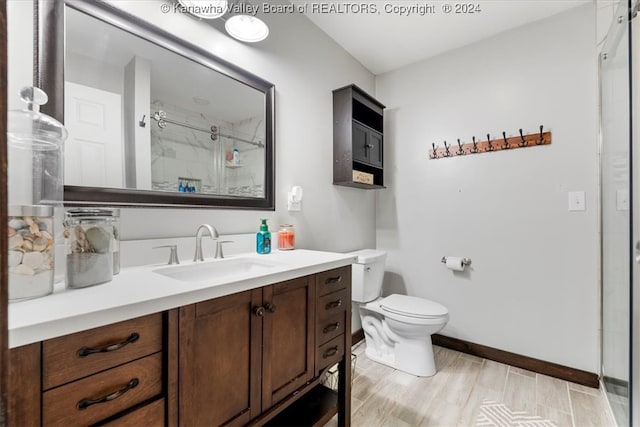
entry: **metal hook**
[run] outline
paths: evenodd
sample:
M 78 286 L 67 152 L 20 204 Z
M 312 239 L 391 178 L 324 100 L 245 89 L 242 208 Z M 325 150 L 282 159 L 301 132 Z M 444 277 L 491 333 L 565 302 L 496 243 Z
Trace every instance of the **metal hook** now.
M 147 127 L 146 126 L 145 120 L 146 116 L 147 115 L 143 115 L 142 119 L 139 122 L 139 126 L 143 128 Z
M 494 147 L 492 145 L 491 141 L 490 134 L 487 134 L 488 146 L 488 148 L 484 150 L 487 151 L 494 151 Z
M 432 142 L 433 152 L 430 158 L 434 159 L 438 157 L 437 151 L 437 147 L 434 142 L 433 144 Z
M 472 142 L 473 146 L 471 150 L 471 152 L 476 153 L 478 153 L 479 149 L 478 151 L 477 143 L 474 135 L 472 138 Z
M 450 149 L 449 151 L 450 146 L 448 146 L 446 140 L 444 142 L 445 149 L 445 153 L 444 155 L 445 157 L 449 157 L 451 156 Z
M 502 132 L 503 136 L 504 142 L 502 146 L 503 149 L 509 149 L 511 148 L 510 145 L 507 140 L 506 133 L 505 131 Z
M 465 154 L 465 152 L 462 147 L 460 140 L 461 139 L 457 139 L 457 142 L 459 147 L 456 153 L 459 155 L 461 155 Z
M 519 133 L 521 137 L 521 141 L 519 143 L 520 146 L 523 147 L 527 145 L 529 145 L 528 144 L 523 135 L 523 131 L 520 127 L 519 132 Z
M 539 140 L 536 141 L 536 145 L 540 145 L 543 144 L 544 140 L 543 135 L 543 125 L 540 125 L 540 135 Z

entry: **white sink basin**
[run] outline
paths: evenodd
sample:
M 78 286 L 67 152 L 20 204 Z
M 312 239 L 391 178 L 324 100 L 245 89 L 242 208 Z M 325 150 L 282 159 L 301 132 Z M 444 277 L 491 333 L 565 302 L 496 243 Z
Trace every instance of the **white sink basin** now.
M 234 258 L 232 259 L 224 259 L 192 264 L 183 266 L 167 267 L 151 270 L 155 273 L 177 280 L 189 282 L 196 282 L 249 273 L 259 274 L 282 264 L 269 260 L 262 260 L 250 258 Z

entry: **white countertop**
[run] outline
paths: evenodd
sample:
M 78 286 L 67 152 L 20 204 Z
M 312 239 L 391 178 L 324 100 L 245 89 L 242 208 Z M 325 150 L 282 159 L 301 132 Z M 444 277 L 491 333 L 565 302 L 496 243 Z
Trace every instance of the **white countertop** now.
M 356 259 L 353 255 L 297 249 L 292 251 L 275 251 L 268 255 L 244 254 L 229 256 L 224 259 L 243 258 L 253 258 L 266 261 L 272 261 L 275 265 L 266 271 L 247 272 L 196 282 L 183 282 L 152 272 L 158 268 L 170 267 L 165 264 L 157 264 L 122 269 L 111 282 L 82 289 L 65 289 L 63 285 L 57 285 L 53 294 L 43 297 L 9 304 L 9 347 L 12 348 L 80 331 L 142 316 L 295 278 L 349 265 Z M 209 260 L 204 263 L 215 263 L 217 260 Z M 194 262 L 179 264 L 184 267 Z

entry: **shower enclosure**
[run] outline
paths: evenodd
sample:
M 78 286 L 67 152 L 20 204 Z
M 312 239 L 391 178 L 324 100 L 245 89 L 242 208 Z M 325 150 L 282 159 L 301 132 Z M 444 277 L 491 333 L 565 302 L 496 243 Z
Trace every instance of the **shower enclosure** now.
M 639 354 L 632 338 L 640 329 L 632 320 L 637 315 L 640 305 L 633 304 L 634 294 L 640 294 L 638 270 L 636 244 L 640 239 L 640 223 L 637 219 L 640 183 L 637 178 L 639 161 L 637 144 L 632 144 L 632 111 L 638 111 L 633 108 L 632 97 L 633 84 L 638 84 L 632 80 L 632 29 L 639 19 L 631 19 L 631 0 L 622 0 L 616 10 L 599 58 L 600 78 L 600 119 L 601 145 L 600 149 L 602 276 L 602 380 L 614 415 L 619 426 L 638 425 L 638 414 L 632 409 L 633 396 L 638 396 L 634 389 L 638 386 L 632 362 Z

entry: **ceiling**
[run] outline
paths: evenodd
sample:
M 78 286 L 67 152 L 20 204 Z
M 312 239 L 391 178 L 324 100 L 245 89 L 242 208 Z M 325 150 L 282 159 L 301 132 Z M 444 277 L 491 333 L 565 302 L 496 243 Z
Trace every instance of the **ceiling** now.
M 472 13 L 443 13 L 446 7 L 455 7 L 455 1 L 406 1 L 402 0 L 370 1 L 363 0 L 335 1 L 320 0 L 308 4 L 305 15 L 376 76 L 475 42 L 516 27 L 542 19 L 593 1 L 589 0 L 475 0 L 465 4 L 479 5 L 479 10 Z M 430 5 L 429 13 L 398 14 L 401 6 L 408 7 Z M 362 9 L 368 4 L 371 11 L 375 9 L 373 13 L 367 13 Z M 294 4 L 298 5 L 309 2 L 301 0 L 293 0 Z

